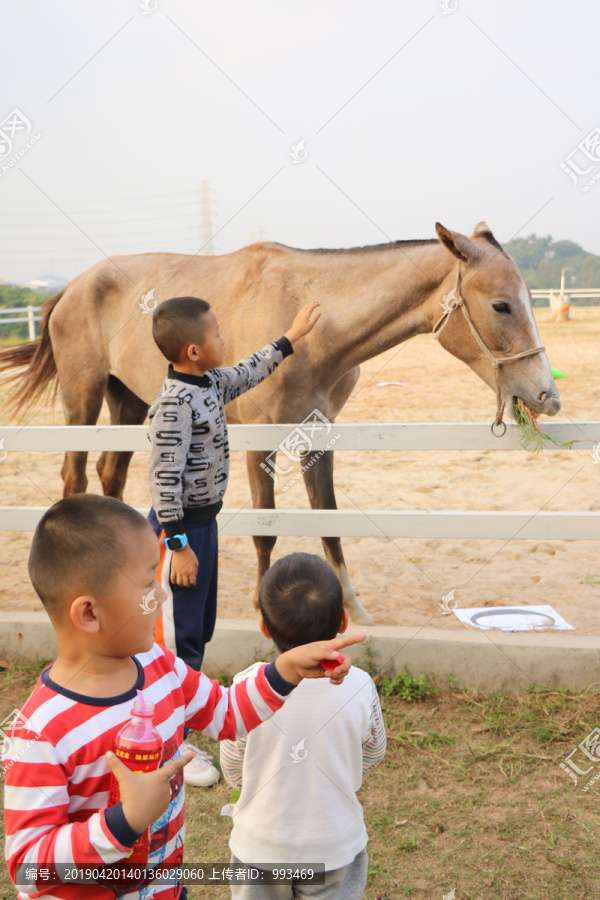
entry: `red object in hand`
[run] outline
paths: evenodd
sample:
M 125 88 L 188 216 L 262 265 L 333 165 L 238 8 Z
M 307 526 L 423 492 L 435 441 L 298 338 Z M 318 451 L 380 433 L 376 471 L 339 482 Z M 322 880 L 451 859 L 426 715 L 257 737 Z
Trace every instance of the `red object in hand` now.
M 149 772 L 159 768 L 162 760 L 163 752 L 163 740 L 153 724 L 154 704 L 149 701 L 145 703 L 141 691 L 137 690 L 139 699 L 135 701 L 129 722 L 116 734 L 114 753 L 131 770 L 135 772 Z M 118 874 L 119 867 L 134 871 L 138 868 L 143 871 L 147 864 L 150 846 L 150 831 L 148 827 L 141 836 L 133 843 L 132 850 L 128 857 L 115 865 Z M 109 789 L 108 808 L 116 805 L 120 800 L 120 789 L 116 777 L 111 772 Z M 125 880 L 125 885 L 135 885 L 135 875 L 131 881 Z M 120 886 L 121 882 L 116 882 L 116 886 Z
M 323 669 L 328 670 L 332 670 L 336 668 L 342 664 L 344 660 L 342 656 L 338 654 L 338 656 L 335 660 L 325 659 L 321 660 L 321 665 Z

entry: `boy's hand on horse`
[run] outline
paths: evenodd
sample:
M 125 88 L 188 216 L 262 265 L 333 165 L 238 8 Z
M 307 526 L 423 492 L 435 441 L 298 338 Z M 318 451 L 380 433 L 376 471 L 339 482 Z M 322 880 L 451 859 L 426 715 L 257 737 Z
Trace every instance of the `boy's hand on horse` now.
M 313 301 L 300 309 L 295 318 L 290 329 L 285 333 L 285 337 L 289 340 L 292 345 L 299 339 L 310 332 L 320 317 L 321 311 L 316 311 L 318 306 L 320 305 L 319 301 Z
M 289 683 L 296 685 L 304 678 L 328 677 L 332 683 L 341 685 L 352 664 L 352 659 L 350 655 L 342 653 L 343 662 L 334 669 L 325 671 L 321 665 L 321 660 L 331 660 L 340 655 L 339 651 L 343 648 L 365 640 L 365 635 L 347 635 L 326 641 L 320 641 L 296 647 L 279 655 L 275 661 L 275 665 L 280 675 Z
M 173 551 L 171 559 L 170 581 L 181 587 L 188 587 L 196 584 L 196 578 L 198 570 L 198 560 L 196 555 L 188 543 L 182 550 Z

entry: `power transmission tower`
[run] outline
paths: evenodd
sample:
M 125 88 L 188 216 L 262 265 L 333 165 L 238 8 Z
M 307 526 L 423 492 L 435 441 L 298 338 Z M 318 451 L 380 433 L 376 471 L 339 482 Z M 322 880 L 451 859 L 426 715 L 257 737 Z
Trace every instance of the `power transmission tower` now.
M 214 199 L 210 196 L 215 192 L 210 186 L 208 181 L 202 181 L 200 191 L 200 244 L 199 255 L 213 255 L 215 250 L 213 242 L 214 233 L 212 216 Z

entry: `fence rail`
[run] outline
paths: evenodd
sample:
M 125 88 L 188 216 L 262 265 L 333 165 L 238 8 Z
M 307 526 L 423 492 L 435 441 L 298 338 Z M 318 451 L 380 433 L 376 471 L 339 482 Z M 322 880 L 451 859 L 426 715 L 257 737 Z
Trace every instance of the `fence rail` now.
M 310 438 L 313 451 L 324 450 L 333 437 L 338 436 L 334 450 L 522 450 L 519 444 L 520 432 L 516 424 L 508 424 L 504 437 L 494 437 L 488 423 L 366 423 L 344 424 L 332 423 L 329 428 L 322 426 Z M 148 425 L 136 426 L 14 426 L 0 427 L 0 440 L 5 451 L 150 451 Z M 296 424 L 270 424 L 266 425 L 228 425 L 230 450 L 272 450 L 303 427 Z M 554 440 L 561 442 L 575 441 L 578 448 L 589 449 L 600 441 L 600 421 L 563 422 L 543 422 L 543 432 Z
M 223 509 L 217 518 L 219 534 L 228 535 L 406 538 L 428 539 L 433 538 L 471 539 L 600 540 L 600 515 L 593 512 L 490 511 L 428 511 L 424 512 L 371 510 L 321 510 Z M 33 531 L 46 508 L 0 506 L 0 531 Z M 147 516 L 148 508 L 139 508 L 142 514 Z
M 566 288 L 561 292 L 560 288 L 545 289 L 531 289 L 532 298 L 547 298 L 549 303 L 552 295 L 559 295 L 568 296 L 572 299 L 595 298 L 600 298 L 600 289 Z
M 490 511 L 300 510 L 245 509 L 223 509 L 217 519 L 221 535 L 261 535 L 342 537 L 520 539 L 600 540 L 600 514 L 594 512 Z M 369 450 L 402 451 L 432 450 L 440 452 L 483 450 L 521 450 L 518 441 L 520 433 L 516 425 L 509 425 L 503 438 L 494 438 L 487 423 L 451 423 L 340 424 L 320 425 L 310 440 L 310 454 L 324 450 L 335 436 L 335 449 L 345 451 Z M 48 451 L 149 451 L 148 426 L 78 426 L 16 427 L 0 427 L 0 461 L 6 460 L 12 452 Z M 229 437 L 231 450 L 273 450 L 298 433 L 302 425 L 230 425 Z M 544 432 L 558 441 L 575 441 L 577 449 L 600 459 L 600 422 L 557 422 L 544 424 Z M 0 506 L 0 531 L 32 531 L 43 514 L 45 507 Z
M 29 336 L 30 341 L 36 340 L 36 330 L 35 323 L 41 321 L 41 316 L 34 314 L 42 308 L 29 305 L 27 307 L 11 308 L 4 308 L 0 309 L 0 325 L 17 323 L 22 324 L 28 324 Z M 19 313 L 23 314 L 18 317 L 5 318 L 5 314 Z

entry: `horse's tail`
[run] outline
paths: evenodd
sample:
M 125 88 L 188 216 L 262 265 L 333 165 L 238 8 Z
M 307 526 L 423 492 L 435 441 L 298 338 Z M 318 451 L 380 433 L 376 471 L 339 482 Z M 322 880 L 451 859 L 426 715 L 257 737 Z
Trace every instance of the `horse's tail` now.
M 45 302 L 42 307 L 41 326 L 41 339 L 0 350 L 0 384 L 18 383 L 15 391 L 4 406 L 6 410 L 17 414 L 26 411 L 40 398 L 47 386 L 54 382 L 54 390 L 49 402 L 54 403 L 58 387 L 57 372 L 48 326 L 51 313 L 65 291 L 63 289 Z M 8 370 L 16 368 L 22 369 L 26 365 L 25 371 L 13 372 L 6 374 Z

